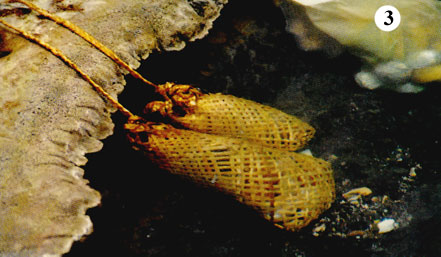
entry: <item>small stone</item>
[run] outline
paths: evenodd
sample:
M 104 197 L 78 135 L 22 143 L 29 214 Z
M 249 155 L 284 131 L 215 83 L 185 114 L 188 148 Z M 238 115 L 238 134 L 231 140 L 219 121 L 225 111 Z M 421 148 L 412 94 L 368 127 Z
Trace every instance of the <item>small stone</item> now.
M 438 64 L 441 60 L 441 57 L 439 52 L 431 50 L 424 50 L 413 54 L 412 54 L 407 58 L 406 62 L 411 69 L 421 68 Z
M 367 233 L 365 231 L 359 230 L 355 230 L 350 232 L 346 235 L 350 237 L 356 237 L 363 236 Z
M 377 75 L 380 80 L 383 80 L 394 83 L 405 82 L 409 80 L 411 76 L 412 73 L 410 68 L 405 64 L 401 62 L 395 61 L 391 61 L 386 63 L 382 63 L 376 66 L 374 70 L 375 75 Z
M 409 175 L 411 177 L 416 177 L 417 173 L 416 175 L 415 169 L 413 166 L 410 170 Z
M 397 86 L 395 90 L 396 91 L 400 93 L 418 93 L 424 90 L 424 87 L 422 86 L 417 85 L 409 82 L 410 83 L 407 83 Z
M 324 224 L 320 224 L 320 225 L 314 228 L 313 229 L 313 235 L 315 236 L 319 236 L 320 231 L 321 232 L 324 232 L 326 229 L 326 225 Z
M 382 83 L 378 77 L 370 72 L 362 71 L 361 71 L 355 75 L 355 79 L 356 81 L 361 87 L 372 90 L 378 88 L 382 86 Z
M 301 150 L 300 154 L 308 155 L 309 156 L 313 156 L 313 155 L 310 149 L 306 149 L 302 151 Z
M 365 187 L 359 187 L 361 188 L 356 188 L 349 191 L 343 194 L 343 197 L 348 200 L 352 200 L 360 198 L 362 196 L 366 196 L 371 194 L 372 192 L 369 188 Z
M 385 219 L 383 220 L 377 224 L 378 230 L 379 228 L 378 234 L 387 233 L 393 230 L 398 227 L 398 226 L 394 219 Z

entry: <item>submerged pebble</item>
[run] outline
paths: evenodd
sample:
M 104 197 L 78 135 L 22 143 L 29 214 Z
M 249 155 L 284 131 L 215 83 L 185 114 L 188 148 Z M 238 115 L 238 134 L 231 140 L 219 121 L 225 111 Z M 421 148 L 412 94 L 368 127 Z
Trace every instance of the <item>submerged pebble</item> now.
M 377 228 L 380 230 L 378 232 L 379 234 L 386 233 L 390 232 L 398 227 L 398 224 L 396 223 L 394 219 L 385 219 L 383 220 L 377 224 Z

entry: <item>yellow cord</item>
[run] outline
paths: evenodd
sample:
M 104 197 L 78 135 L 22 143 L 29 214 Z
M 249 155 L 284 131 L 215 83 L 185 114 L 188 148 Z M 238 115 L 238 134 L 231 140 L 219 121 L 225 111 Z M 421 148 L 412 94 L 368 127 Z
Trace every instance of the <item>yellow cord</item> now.
M 144 78 L 144 77 L 134 70 L 125 62 L 116 55 L 112 50 L 108 48 L 97 40 L 92 36 L 82 29 L 76 25 L 66 20 L 39 7 L 35 5 L 24 0 L 9 0 L 12 2 L 18 2 L 23 4 L 27 6 L 31 9 L 59 24 L 63 26 L 79 36 L 91 44 L 99 50 L 118 64 L 123 67 L 134 77 L 141 80 L 145 83 L 150 85 L 158 89 L 158 86 Z
M 34 36 L 21 29 L 17 28 L 3 20 L 0 19 L 0 23 L 27 39 L 35 42 L 52 53 L 53 54 L 58 57 L 62 60 L 72 68 L 78 72 L 81 76 L 83 78 L 92 85 L 95 89 L 97 91 L 103 95 L 119 110 L 126 116 L 130 118 L 137 117 L 134 115 L 111 96 L 106 92 L 105 92 L 103 88 L 95 82 L 84 72 L 71 60 L 67 57 L 57 48 L 53 47 Z

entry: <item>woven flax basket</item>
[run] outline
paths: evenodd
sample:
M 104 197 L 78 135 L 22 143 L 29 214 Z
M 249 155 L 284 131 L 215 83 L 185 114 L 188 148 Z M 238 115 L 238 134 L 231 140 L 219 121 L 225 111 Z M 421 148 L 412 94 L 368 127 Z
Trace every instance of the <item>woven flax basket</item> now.
M 288 230 L 297 230 L 307 225 L 311 220 L 315 219 L 325 210 L 329 208 L 335 197 L 334 181 L 332 171 L 329 163 L 323 160 L 302 154 L 288 152 L 266 147 L 245 139 L 226 137 L 196 132 L 188 130 L 177 129 L 169 125 L 135 121 L 129 121 L 125 128 L 129 130 L 129 139 L 136 149 L 144 151 L 160 168 L 187 178 L 199 184 L 215 188 L 232 196 L 239 201 L 256 209 L 263 217 L 277 225 Z
M 196 131 L 211 134 L 245 138 L 263 145 L 287 151 L 294 151 L 303 147 L 313 136 L 315 132 L 314 128 L 309 125 L 298 118 L 271 107 L 248 100 L 230 95 L 226 95 L 218 93 L 214 94 L 204 94 L 193 87 L 186 85 L 177 85 L 170 82 L 160 86 L 159 90 L 163 95 L 167 95 L 169 99 L 164 102 L 153 102 L 148 104 L 145 110 L 148 112 L 159 110 L 163 115 L 167 116 L 180 125 L 186 128 Z

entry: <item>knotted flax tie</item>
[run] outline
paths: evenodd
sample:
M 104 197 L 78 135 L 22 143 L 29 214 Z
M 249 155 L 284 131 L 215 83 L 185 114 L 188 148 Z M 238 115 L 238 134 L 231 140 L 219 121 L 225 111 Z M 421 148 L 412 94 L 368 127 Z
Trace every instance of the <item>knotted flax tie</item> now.
M 158 91 L 163 95 L 167 96 L 166 101 L 155 101 L 148 104 L 144 111 L 148 113 L 158 111 L 164 116 L 167 116 L 180 125 L 192 130 L 205 133 L 234 137 L 246 138 L 254 142 L 270 147 L 288 151 L 294 151 L 303 147 L 313 136 L 315 132 L 313 127 L 297 118 L 274 108 L 245 99 L 236 97 L 231 95 L 218 94 L 204 94 L 190 85 L 177 85 L 169 82 L 158 87 Z
M 142 151 L 161 168 L 190 179 L 198 184 L 213 187 L 232 196 L 255 209 L 265 218 L 280 227 L 290 230 L 297 230 L 307 225 L 312 220 L 317 218 L 324 210 L 328 209 L 335 198 L 334 181 L 330 164 L 324 160 L 292 152 L 304 146 L 314 133 L 314 128 L 292 116 L 270 107 L 232 96 L 219 94 L 203 94 L 193 87 L 186 85 L 177 85 L 170 83 L 158 86 L 144 78 L 130 67 L 115 54 L 77 26 L 34 5 L 23 0 L 12 0 L 22 3 L 46 17 L 66 27 L 86 40 L 127 70 L 134 76 L 155 87 L 157 92 L 166 99 L 162 102 L 153 102 L 147 105 L 146 112 L 157 111 L 190 130 L 177 129 L 169 125 L 149 122 L 133 114 L 114 99 L 59 50 L 43 42 L 34 36 L 1 20 L 1 23 L 22 36 L 39 44 L 50 51 L 74 69 L 100 93 L 129 119 L 125 127 L 128 131 L 128 139 L 134 144 L 134 148 Z

